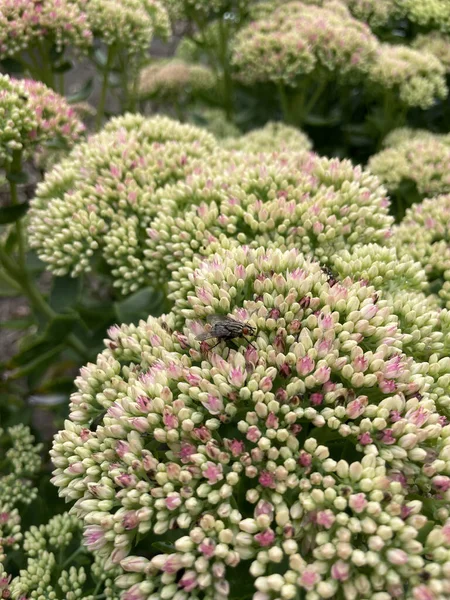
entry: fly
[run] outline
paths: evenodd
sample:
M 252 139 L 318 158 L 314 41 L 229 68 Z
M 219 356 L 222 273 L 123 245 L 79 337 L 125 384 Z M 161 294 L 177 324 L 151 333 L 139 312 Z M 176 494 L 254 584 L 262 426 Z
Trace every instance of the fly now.
M 107 409 L 105 409 L 102 411 L 94 418 L 89 427 L 89 430 L 93 432 L 97 429 L 98 425 L 100 424 L 107 412 Z
M 327 277 L 330 287 L 332 287 L 338 282 L 337 278 L 330 268 L 327 266 L 322 266 L 321 269 L 322 271 Z
M 217 346 L 222 341 L 230 341 L 236 338 L 242 337 L 247 341 L 249 345 L 254 346 L 247 336 L 253 336 L 256 332 L 256 328 L 251 325 L 247 322 L 240 322 L 231 317 L 222 315 L 208 315 L 207 320 L 212 326 L 209 331 L 200 334 L 195 338 L 200 341 L 210 340 L 208 339 L 216 338 L 217 342 L 214 346 L 210 347 L 210 350 Z

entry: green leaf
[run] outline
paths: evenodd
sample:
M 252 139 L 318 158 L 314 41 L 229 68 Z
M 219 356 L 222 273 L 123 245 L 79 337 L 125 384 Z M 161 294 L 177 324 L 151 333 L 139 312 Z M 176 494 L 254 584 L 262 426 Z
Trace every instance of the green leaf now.
M 0 272 L 0 298 L 11 297 L 15 297 L 21 295 L 21 290 L 11 285 L 9 281 L 5 279 L 1 271 Z
M 159 551 L 163 553 L 172 553 L 176 550 L 174 544 L 172 544 L 165 542 L 155 542 L 151 544 L 152 547 Z
M 72 331 L 78 319 L 77 315 L 73 314 L 58 315 L 49 322 L 43 334 L 33 338 L 30 342 L 24 345 L 20 350 L 8 363 L 8 368 L 14 368 L 31 363 L 36 363 L 40 357 L 44 358 L 52 357 L 61 351 L 65 346 L 61 344 Z
M 12 206 L 0 207 L 0 225 L 12 223 L 20 219 L 27 212 L 29 205 L 28 201 L 24 203 Z
M 67 141 L 61 137 L 54 137 L 56 138 L 51 138 L 47 141 L 45 142 L 45 146 L 48 148 L 58 150 L 68 150 L 69 147 Z
M 24 184 L 28 182 L 28 175 L 25 171 L 21 171 L 19 172 L 10 172 L 6 174 L 6 179 L 11 182 L 13 183 L 20 184 Z
M 107 58 L 107 50 L 103 48 L 96 48 L 93 53 L 93 60 L 96 65 L 101 69 L 105 68 L 108 59 Z
M 80 89 L 76 92 L 66 97 L 68 103 L 72 104 L 80 102 L 83 102 L 88 99 L 92 92 L 94 87 L 94 78 L 89 78 Z
M 24 68 L 23 64 L 19 61 L 13 58 L 6 58 L 0 61 L 1 66 L 6 72 L 16 74 L 20 74 L 24 72 Z
M 156 290 L 153 288 L 145 288 L 135 293 L 123 300 L 114 304 L 117 317 L 120 323 L 133 323 L 137 324 L 141 319 L 147 319 L 149 315 L 156 316 L 163 314 L 164 310 L 165 294 L 160 290 Z
M 61 313 L 73 307 L 77 302 L 81 287 L 81 280 L 78 278 L 74 278 L 68 275 L 61 277 L 54 277 L 50 297 L 50 305 L 56 312 Z
M 114 323 L 116 319 L 116 314 L 114 310 L 114 306 L 112 302 L 107 302 L 109 303 L 94 305 L 81 305 L 76 308 L 86 326 L 92 331 L 97 330 L 99 327 L 103 332 L 109 325 Z
M 63 61 L 55 63 L 52 66 L 52 71 L 55 73 L 59 73 L 61 74 L 66 72 L 72 69 L 74 65 L 70 60 L 63 60 Z
M 111 87 L 117 87 L 121 85 L 122 85 L 122 79 L 119 73 L 117 73 L 113 71 L 111 71 L 108 75 L 108 82 Z
M 31 250 L 31 251 L 27 252 L 26 259 L 26 266 L 29 271 L 35 274 L 43 272 L 45 269 L 45 265 L 39 258 L 35 251 Z
M 17 232 L 16 228 L 10 228 L 9 232 L 5 241 L 4 246 L 5 251 L 9 254 L 13 251 L 16 246 L 17 242 Z
M 56 356 L 66 349 L 65 344 L 54 345 L 50 344 L 40 344 L 31 350 L 24 362 L 17 366 L 22 367 L 15 372 L 14 367 L 16 366 L 11 363 L 20 355 L 16 355 L 8 364 L 8 368 L 12 368 L 8 378 L 13 379 L 27 375 L 37 371 L 39 376 L 43 376 L 47 367 L 53 362 L 55 356 Z
M 14 330 L 28 329 L 33 323 L 33 321 L 30 317 L 26 319 L 12 319 L 5 321 L 2 322 L 1 326 L 4 328 Z

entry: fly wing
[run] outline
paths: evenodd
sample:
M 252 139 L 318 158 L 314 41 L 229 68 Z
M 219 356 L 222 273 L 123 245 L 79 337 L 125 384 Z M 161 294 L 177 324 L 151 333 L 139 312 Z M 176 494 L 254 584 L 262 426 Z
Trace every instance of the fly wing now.
M 230 321 L 234 321 L 235 320 L 230 317 L 224 315 L 212 314 L 207 316 L 207 322 L 212 324 L 213 325 L 222 322 Z
M 204 341 L 212 338 L 216 336 L 212 335 L 211 334 L 210 330 L 209 332 L 203 332 L 196 336 L 196 340 L 200 341 Z

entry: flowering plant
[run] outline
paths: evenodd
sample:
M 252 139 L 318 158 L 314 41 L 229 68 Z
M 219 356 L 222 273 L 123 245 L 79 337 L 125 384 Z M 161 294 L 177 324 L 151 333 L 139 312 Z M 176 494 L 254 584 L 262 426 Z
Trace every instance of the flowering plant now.
M 307 598 L 355 598 L 359 592 L 372 599 L 445 597 L 450 589 L 445 567 L 450 542 L 447 504 L 450 480 L 446 473 L 447 420 L 415 361 L 402 350 L 402 332 L 394 315 L 369 284 L 331 282 L 318 263 L 305 260 L 298 252 L 243 248 L 213 256 L 188 275 L 192 285 L 183 308 L 159 319 L 111 329 L 102 355 L 80 372 L 66 427 L 56 436 L 51 457 L 56 467 L 54 481 L 64 498 L 74 503 L 72 512 L 85 522 L 85 544 L 127 572 L 116 580 L 124 600 L 174 597 L 195 598 L 294 598 L 299 591 Z M 198 340 L 208 316 L 223 314 L 248 323 L 257 331 L 251 343 L 232 339 L 229 349 Z M 244 584 L 239 574 L 250 573 Z M 102 420 L 90 425 L 100 413 Z

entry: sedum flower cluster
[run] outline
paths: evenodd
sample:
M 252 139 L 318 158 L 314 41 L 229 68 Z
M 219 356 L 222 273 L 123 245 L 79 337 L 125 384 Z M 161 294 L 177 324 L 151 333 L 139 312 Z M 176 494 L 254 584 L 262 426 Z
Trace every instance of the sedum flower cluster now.
M 159 193 L 161 200 L 160 209 L 148 232 L 145 267 L 154 278 L 169 282 L 169 298 L 176 301 L 180 287 L 190 284 L 182 270 L 190 267 L 196 257 L 208 256 L 221 248 L 235 247 L 244 244 L 253 247 L 296 248 L 325 262 L 335 253 L 359 243 L 383 242 L 389 237 L 392 219 L 388 214 L 388 201 L 377 179 L 359 167 L 353 167 L 349 161 L 322 158 L 308 152 L 294 153 L 269 154 L 231 153 L 227 160 L 222 160 L 217 169 L 206 168 L 196 171 L 186 180 L 166 188 Z
M 93 136 L 86 142 L 77 146 L 69 156 L 49 172 L 38 188 L 29 213 L 29 240 L 32 248 L 36 248 L 40 257 L 55 275 L 69 274 L 76 276 L 91 269 L 93 263 L 99 256 L 105 260 L 111 271 L 115 285 L 123 294 L 135 291 L 148 280 L 143 263 L 143 241 L 146 237 L 146 230 L 159 210 L 159 203 L 156 199 L 156 190 L 184 178 L 194 168 L 195 158 L 206 157 L 217 147 L 214 138 L 204 130 L 188 125 L 184 125 L 163 117 L 148 119 L 140 115 L 127 114 L 111 120 L 101 133 Z
M 418 2 L 415 0 L 396 0 L 403 13 L 413 22 L 423 27 L 440 29 L 441 31 L 448 32 L 450 29 L 450 7 L 447 0 L 422 0 Z
M 59 52 L 65 45 L 70 45 L 80 50 L 85 50 L 92 44 L 92 34 L 84 9 L 84 2 L 68 0 L 0 0 L 0 58 L 13 56 L 35 45 L 45 36 L 51 36 Z
M 33 484 L 33 479 L 39 471 L 41 464 L 40 453 L 42 448 L 42 444 L 37 444 L 28 427 L 21 424 L 4 430 L 0 428 L 0 446 L 2 458 L 0 469 L 0 563 L 4 560 L 5 556 L 9 551 L 17 549 L 22 537 L 20 516 L 18 506 L 28 505 L 37 497 L 37 489 Z
M 282 5 L 269 15 L 253 22 L 239 31 L 235 38 L 232 59 L 237 72 L 237 76 L 243 83 L 250 84 L 269 81 L 279 85 L 296 86 L 300 77 L 314 72 L 335 78 L 362 78 L 368 72 L 377 50 L 378 43 L 368 26 L 353 18 L 343 3 L 334 1 L 319 7 L 294 1 Z
M 194 97 L 213 91 L 217 84 L 216 78 L 210 68 L 199 64 L 191 64 L 179 59 L 174 59 L 170 60 L 162 60 L 151 63 L 140 72 L 137 94 L 140 99 L 169 99 L 177 101 Z
M 426 273 L 432 288 L 441 298 L 446 307 L 450 309 L 450 194 L 427 199 L 408 210 L 404 219 L 395 229 L 393 240 L 397 247 L 399 252 L 408 254 L 421 264 Z
M 89 24 L 93 33 L 110 47 L 125 47 L 130 55 L 147 52 L 152 38 L 155 34 L 166 38 L 170 33 L 170 25 L 167 12 L 162 3 L 157 0 L 122 0 L 118 2 L 114 0 L 86 0 L 84 4 Z
M 450 73 L 450 36 L 434 31 L 427 34 L 421 34 L 416 37 L 413 42 L 413 47 L 418 50 L 423 50 L 431 53 L 436 56 L 445 67 L 447 73 Z
M 378 0 L 377 2 L 373 2 L 370 0 L 344 0 L 344 2 L 348 7 L 355 18 L 367 23 L 374 29 L 388 25 L 392 20 L 398 18 L 401 14 L 398 0 Z
M 110 267 L 115 286 L 125 294 L 156 282 L 167 283 L 172 275 L 196 254 L 208 255 L 219 247 L 247 243 L 255 247 L 263 243 L 288 248 L 297 247 L 322 259 L 335 252 L 358 243 L 382 242 L 389 236 L 392 219 L 388 214 L 388 201 L 377 179 L 359 167 L 353 167 L 350 162 L 321 158 L 308 152 L 261 155 L 222 151 L 210 134 L 198 128 L 180 124 L 165 118 L 146 119 L 140 116 L 127 115 L 110 122 L 104 131 L 78 147 L 46 177 L 31 205 L 29 232 L 30 244 L 55 275 L 71 273 L 74 277 L 91 268 L 99 253 Z
M 275 151 L 285 152 L 289 151 L 296 152 L 308 151 L 312 148 L 312 144 L 307 135 L 295 127 L 287 125 L 281 122 L 269 122 L 261 128 L 253 130 L 246 134 L 236 137 L 229 137 L 223 142 L 222 146 L 229 150 L 242 151 L 248 153 L 274 152 Z
M 104 600 L 118 600 L 119 592 L 114 584 L 114 579 L 120 572 L 119 568 L 105 569 L 104 559 L 98 556 L 90 556 L 80 544 L 82 528 L 78 519 L 66 513 L 54 517 L 45 525 L 33 526 L 24 534 L 23 549 L 27 558 L 25 568 L 21 569 L 19 575 L 8 581 L 10 596 L 13 600 L 95 600 L 101 593 Z
M 370 68 L 370 81 L 375 85 L 374 90 L 381 93 L 392 92 L 406 107 L 418 107 L 424 109 L 430 108 L 434 104 L 436 99 L 444 99 L 448 93 L 445 77 L 445 67 L 437 57 L 430 52 L 416 49 L 403 45 L 382 44 L 377 52 L 376 59 Z
M 66 148 L 72 147 L 81 137 L 85 129 L 75 112 L 63 97 L 54 92 L 42 83 L 31 80 L 19 80 L 11 79 L 6 75 L 0 75 L 0 165 L 6 170 L 13 159 L 14 153 L 18 153 L 28 158 L 36 151 L 42 155 L 45 145 L 51 142 L 58 142 Z
M 385 143 L 387 147 L 371 157 L 368 164 L 370 170 L 377 175 L 392 194 L 403 197 L 406 202 L 410 196 L 408 184 L 413 185 L 418 199 L 439 194 L 450 192 L 450 139 L 448 135 L 433 134 L 429 131 L 419 130 L 400 129 L 393 132 L 387 138 Z
M 187 273 L 191 286 L 176 312 L 132 326 L 113 327 L 97 362 L 82 368 L 72 400 L 70 417 L 55 438 L 51 456 L 56 468 L 53 481 L 64 498 L 74 503 L 71 513 L 84 522 L 86 546 L 126 572 L 116 580 L 124 600 L 193 599 L 218 600 L 239 594 L 240 598 L 293 600 L 300 593 L 308 600 L 332 598 L 379 600 L 444 600 L 450 592 L 449 450 L 450 426 L 431 388 L 424 366 L 403 351 L 403 334 L 389 306 L 366 281 L 336 281 L 316 263 L 298 252 L 242 247 L 213 255 Z M 216 333 L 217 317 L 231 315 L 248 337 L 214 346 L 216 339 L 198 341 Z M 104 416 L 90 431 L 93 418 Z

